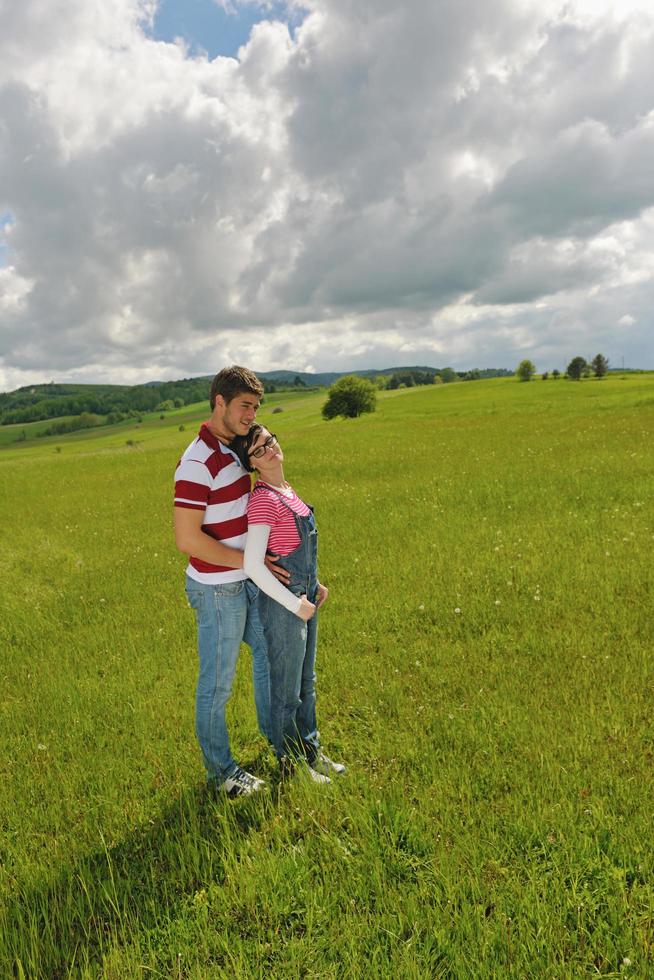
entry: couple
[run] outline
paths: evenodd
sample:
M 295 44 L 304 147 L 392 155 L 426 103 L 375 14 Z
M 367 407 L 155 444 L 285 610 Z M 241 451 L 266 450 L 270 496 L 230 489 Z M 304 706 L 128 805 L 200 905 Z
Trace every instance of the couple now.
M 317 580 L 317 533 L 312 511 L 283 479 L 283 453 L 275 436 L 254 422 L 264 386 L 251 371 L 237 366 L 223 369 L 212 381 L 210 396 L 211 416 L 182 456 L 175 473 L 174 525 L 177 548 L 190 556 L 186 574 L 186 595 L 196 614 L 198 629 L 199 672 L 196 702 L 196 731 L 210 783 L 232 795 L 248 795 L 262 788 L 264 782 L 238 766 L 231 753 L 224 712 L 230 696 L 241 640 L 252 647 L 255 707 L 260 731 L 271 743 L 285 775 L 301 765 L 315 782 L 330 782 L 330 776 L 346 770 L 321 752 L 315 709 L 316 610 L 327 600 L 327 590 Z M 251 472 L 259 476 L 251 494 Z

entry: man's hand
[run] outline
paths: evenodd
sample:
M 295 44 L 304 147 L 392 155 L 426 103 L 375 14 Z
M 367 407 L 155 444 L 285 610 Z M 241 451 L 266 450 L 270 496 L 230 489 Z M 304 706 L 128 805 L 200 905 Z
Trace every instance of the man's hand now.
M 265 557 L 265 564 L 268 569 L 284 586 L 288 586 L 290 579 L 290 572 L 282 567 L 278 567 L 275 563 L 278 561 L 280 556 L 267 555 Z
M 316 604 L 319 609 L 328 600 L 329 591 L 326 586 L 325 586 L 318 582 L 317 595 L 317 600 Z
M 314 616 L 316 609 L 316 605 L 309 601 L 306 595 L 302 595 L 301 598 L 301 605 L 296 614 L 301 619 L 306 622 Z

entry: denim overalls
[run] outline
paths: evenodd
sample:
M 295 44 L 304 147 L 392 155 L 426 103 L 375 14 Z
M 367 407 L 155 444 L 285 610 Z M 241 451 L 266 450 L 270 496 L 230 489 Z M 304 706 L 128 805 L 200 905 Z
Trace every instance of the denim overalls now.
M 316 717 L 315 668 L 317 640 L 317 611 L 307 623 L 259 590 L 259 616 L 265 634 L 270 670 L 271 719 L 272 741 L 278 760 L 288 756 L 305 758 L 311 764 L 319 754 L 320 748 Z M 306 517 L 299 516 L 290 508 L 282 495 L 277 493 L 279 500 L 292 513 L 300 540 L 296 549 L 287 556 L 280 557 L 276 565 L 290 572 L 289 589 L 298 597 L 305 594 L 310 601 L 316 602 L 318 584 L 317 555 L 317 530 L 312 510 Z

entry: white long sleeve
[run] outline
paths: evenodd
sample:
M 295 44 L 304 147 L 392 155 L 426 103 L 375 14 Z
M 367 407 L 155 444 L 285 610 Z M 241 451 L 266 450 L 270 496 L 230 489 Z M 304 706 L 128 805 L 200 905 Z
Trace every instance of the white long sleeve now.
M 297 614 L 301 605 L 301 599 L 296 596 L 279 581 L 269 570 L 265 564 L 265 554 L 272 526 L 263 524 L 249 525 L 244 553 L 244 562 L 243 567 L 246 574 L 265 594 L 282 605 L 292 613 Z

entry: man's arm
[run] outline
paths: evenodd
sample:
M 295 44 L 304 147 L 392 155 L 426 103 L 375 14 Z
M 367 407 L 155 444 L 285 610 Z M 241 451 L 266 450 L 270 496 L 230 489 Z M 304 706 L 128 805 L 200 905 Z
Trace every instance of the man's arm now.
M 213 564 L 239 569 L 243 567 L 243 551 L 228 546 L 201 531 L 204 512 L 197 509 L 174 507 L 174 528 L 176 547 L 182 552 Z M 272 573 L 282 584 L 287 585 L 290 579 L 290 573 L 285 569 L 275 567 L 277 556 L 266 556 L 265 564 Z
M 174 507 L 174 529 L 176 546 L 180 551 L 206 562 L 216 565 L 239 569 L 243 567 L 243 551 L 232 548 L 213 538 L 202 531 L 202 524 L 204 517 L 204 510 L 179 507 Z

